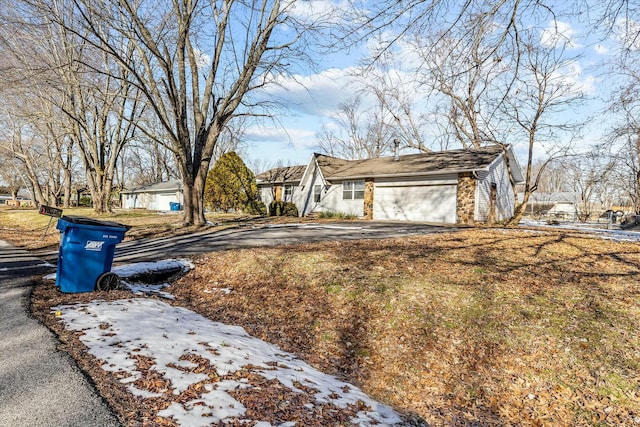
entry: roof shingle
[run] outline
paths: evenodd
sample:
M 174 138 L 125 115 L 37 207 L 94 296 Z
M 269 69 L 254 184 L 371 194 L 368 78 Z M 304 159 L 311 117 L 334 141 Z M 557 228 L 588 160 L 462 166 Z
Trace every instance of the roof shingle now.
M 496 145 L 474 149 L 463 149 L 398 156 L 398 160 L 394 160 L 394 157 L 385 157 L 370 159 L 349 161 L 315 153 L 316 158 L 325 178 L 329 180 L 334 179 L 359 178 L 381 176 L 423 175 L 438 173 L 449 173 L 487 169 L 492 162 L 503 152 L 502 147 Z

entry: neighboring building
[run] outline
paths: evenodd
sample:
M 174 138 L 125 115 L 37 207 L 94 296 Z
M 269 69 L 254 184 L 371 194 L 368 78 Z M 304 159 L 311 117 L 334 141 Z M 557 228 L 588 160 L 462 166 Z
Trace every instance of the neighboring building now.
M 534 216 L 546 216 L 574 220 L 582 218 L 584 220 L 600 215 L 607 207 L 603 205 L 600 201 L 594 198 L 587 200 L 582 200 L 579 192 L 540 192 L 536 191 L 530 195 L 527 205 L 527 214 Z M 523 197 L 523 193 L 518 193 L 518 200 L 522 201 Z
M 574 192 L 541 192 L 535 191 L 530 196 L 527 205 L 527 213 L 534 216 L 542 215 L 561 216 L 576 218 L 578 213 L 577 203 L 576 202 L 579 198 L 579 194 Z M 518 199 L 520 203 L 523 199 L 524 193 L 518 193 Z
M 28 192 L 20 191 L 15 199 L 9 194 L 0 194 L 0 205 L 5 205 L 13 207 L 31 207 L 35 206 L 34 202 L 30 198 Z
M 523 182 L 523 178 L 520 167 L 510 147 L 504 151 L 499 145 L 477 149 L 467 149 L 360 160 L 346 160 L 315 153 L 307 165 L 273 169 L 256 177 L 263 201 L 267 204 L 274 200 L 283 200 L 295 203 L 301 216 L 323 211 L 333 211 L 376 220 L 399 220 L 441 223 L 465 223 L 500 221 L 512 217 L 514 210 L 515 198 L 510 181 L 506 158 L 515 183 Z
M 139 208 L 151 210 L 162 211 L 176 210 L 176 206 L 182 207 L 184 199 L 183 192 L 183 185 L 181 180 L 171 180 L 140 187 L 130 190 L 125 190 L 121 191 L 122 203 L 122 207 L 126 209 L 132 209 Z
M 300 190 L 299 184 L 307 165 L 300 165 L 298 166 L 280 167 L 269 170 L 256 176 L 256 180 L 258 185 L 261 200 L 268 206 L 274 200 L 294 202 L 294 195 L 297 200 Z

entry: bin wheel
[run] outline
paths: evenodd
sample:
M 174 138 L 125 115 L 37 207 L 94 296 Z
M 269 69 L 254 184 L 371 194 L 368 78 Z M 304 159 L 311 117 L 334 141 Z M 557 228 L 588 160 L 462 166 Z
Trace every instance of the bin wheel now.
M 96 281 L 96 290 L 101 291 L 107 291 L 119 289 L 121 283 L 120 278 L 118 275 L 112 272 L 106 272 L 100 275 Z

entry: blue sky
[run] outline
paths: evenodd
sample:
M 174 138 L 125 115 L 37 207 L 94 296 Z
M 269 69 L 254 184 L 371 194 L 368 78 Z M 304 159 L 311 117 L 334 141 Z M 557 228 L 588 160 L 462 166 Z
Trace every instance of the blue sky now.
M 339 52 L 323 58 L 318 71 L 300 72 L 293 78 L 283 78 L 281 88 L 271 90 L 270 95 L 279 98 L 289 107 L 289 112 L 278 113 L 277 120 L 281 123 L 252 127 L 247 130 L 245 160 L 249 165 L 259 165 L 263 168 L 274 166 L 279 163 L 285 165 L 306 164 L 314 151 L 318 151 L 317 134 L 323 123 L 330 123 L 340 104 L 355 94 L 356 87 L 349 76 L 367 52 L 367 46 L 363 46 L 358 50 L 353 50 L 347 54 Z M 611 125 L 612 119 L 602 112 L 606 104 L 600 98 L 607 98 L 607 92 L 614 84 L 607 72 L 607 62 L 617 46 L 617 41 L 613 35 L 609 39 L 601 40 L 576 23 L 561 21 L 549 21 L 546 31 L 540 33 L 541 41 L 552 44 L 555 30 L 561 37 L 570 40 L 568 55 L 581 57 L 565 70 L 564 78 L 575 82 L 589 98 L 581 107 L 574 111 L 565 113 L 591 118 L 590 123 L 581 136 L 578 146 L 585 147 L 602 140 L 603 134 Z M 514 141 L 517 154 L 524 141 Z

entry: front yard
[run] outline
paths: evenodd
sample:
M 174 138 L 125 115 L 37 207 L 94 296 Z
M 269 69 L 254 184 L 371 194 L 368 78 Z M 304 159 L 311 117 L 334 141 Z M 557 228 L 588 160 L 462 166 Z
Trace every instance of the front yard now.
M 176 297 L 171 305 L 188 308 L 211 320 L 244 327 L 249 334 L 295 354 L 314 367 L 357 386 L 374 398 L 435 425 L 640 425 L 640 246 L 636 243 L 605 241 L 569 231 L 536 231 L 488 229 L 469 229 L 437 235 L 389 240 L 330 243 L 212 253 L 194 260 L 196 268 L 166 289 Z M 102 370 L 78 338 L 82 333 L 66 329 L 50 307 L 99 299 L 126 301 L 132 294 L 124 292 L 60 295 L 49 282 L 35 289 L 32 302 L 34 314 L 60 335 L 63 348 L 71 353 L 94 379 L 98 388 L 125 423 L 172 424 L 176 419 L 158 417 L 158 412 L 168 408 L 170 399 L 134 397 L 114 374 Z M 293 399 L 292 394 L 273 382 L 263 383 L 259 393 L 248 398 L 271 425 L 298 420 L 298 425 L 342 425 L 315 414 L 316 424 L 303 417 L 309 411 L 308 401 Z M 221 380 L 214 366 L 196 362 L 199 372 Z M 167 384 L 167 379 L 156 375 L 149 384 Z M 279 410 L 282 399 L 288 401 L 286 410 Z M 254 381 L 245 371 L 246 382 Z M 156 362 L 142 359 L 150 367 Z

